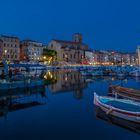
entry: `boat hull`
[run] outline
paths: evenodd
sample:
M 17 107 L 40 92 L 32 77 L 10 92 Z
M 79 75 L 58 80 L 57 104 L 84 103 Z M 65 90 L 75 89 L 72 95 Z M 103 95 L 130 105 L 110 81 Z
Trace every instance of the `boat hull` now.
M 126 88 L 118 86 L 112 86 L 108 87 L 112 90 L 111 91 L 109 94 L 116 96 L 114 97 L 119 97 L 117 96 L 121 97 L 132 100 L 139 101 L 140 101 L 140 91 L 138 90 Z
M 121 118 L 122 119 L 123 119 L 135 122 L 140 123 L 140 113 L 139 112 L 135 113 L 137 112 L 132 112 L 119 109 L 108 105 L 102 103 L 98 100 L 98 96 L 96 95 L 94 95 L 94 105 L 96 105 L 98 107 L 108 115 L 110 115 Z

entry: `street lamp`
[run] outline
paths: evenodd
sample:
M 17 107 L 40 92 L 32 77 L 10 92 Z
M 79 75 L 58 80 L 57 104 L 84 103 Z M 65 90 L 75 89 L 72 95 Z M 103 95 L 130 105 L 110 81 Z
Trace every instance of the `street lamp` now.
M 5 57 L 3 58 L 7 59 L 7 50 L 5 48 L 4 53 Z

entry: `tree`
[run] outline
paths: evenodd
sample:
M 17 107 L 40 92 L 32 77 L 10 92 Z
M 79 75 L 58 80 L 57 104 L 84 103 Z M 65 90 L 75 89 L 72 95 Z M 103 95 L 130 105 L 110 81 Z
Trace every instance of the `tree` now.
M 54 61 L 56 60 L 57 52 L 53 50 L 45 49 L 43 49 L 43 54 L 42 59 L 43 61 L 47 61 L 48 64 L 50 64 Z

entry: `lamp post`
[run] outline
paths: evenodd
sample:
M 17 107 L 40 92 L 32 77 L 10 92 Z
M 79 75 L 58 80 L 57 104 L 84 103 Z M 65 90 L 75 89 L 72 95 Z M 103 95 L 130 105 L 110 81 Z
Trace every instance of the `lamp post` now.
M 4 58 L 6 62 L 7 56 L 7 50 L 5 48 L 4 52 L 4 56 L 6 56 Z

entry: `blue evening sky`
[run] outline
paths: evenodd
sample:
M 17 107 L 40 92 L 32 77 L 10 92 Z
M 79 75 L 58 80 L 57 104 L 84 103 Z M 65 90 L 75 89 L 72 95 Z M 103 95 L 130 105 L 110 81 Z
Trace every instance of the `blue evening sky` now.
M 24 39 L 31 39 L 39 41 L 46 43 L 53 38 L 57 39 L 72 40 L 72 33 L 78 32 L 82 33 L 84 42 L 88 44 L 90 48 L 95 49 L 102 49 L 109 50 L 107 49 L 122 51 L 135 51 L 137 44 L 140 44 L 140 0 L 5 0 L 1 0 L 0 7 L 0 34 L 11 35 L 19 36 L 19 38 Z

